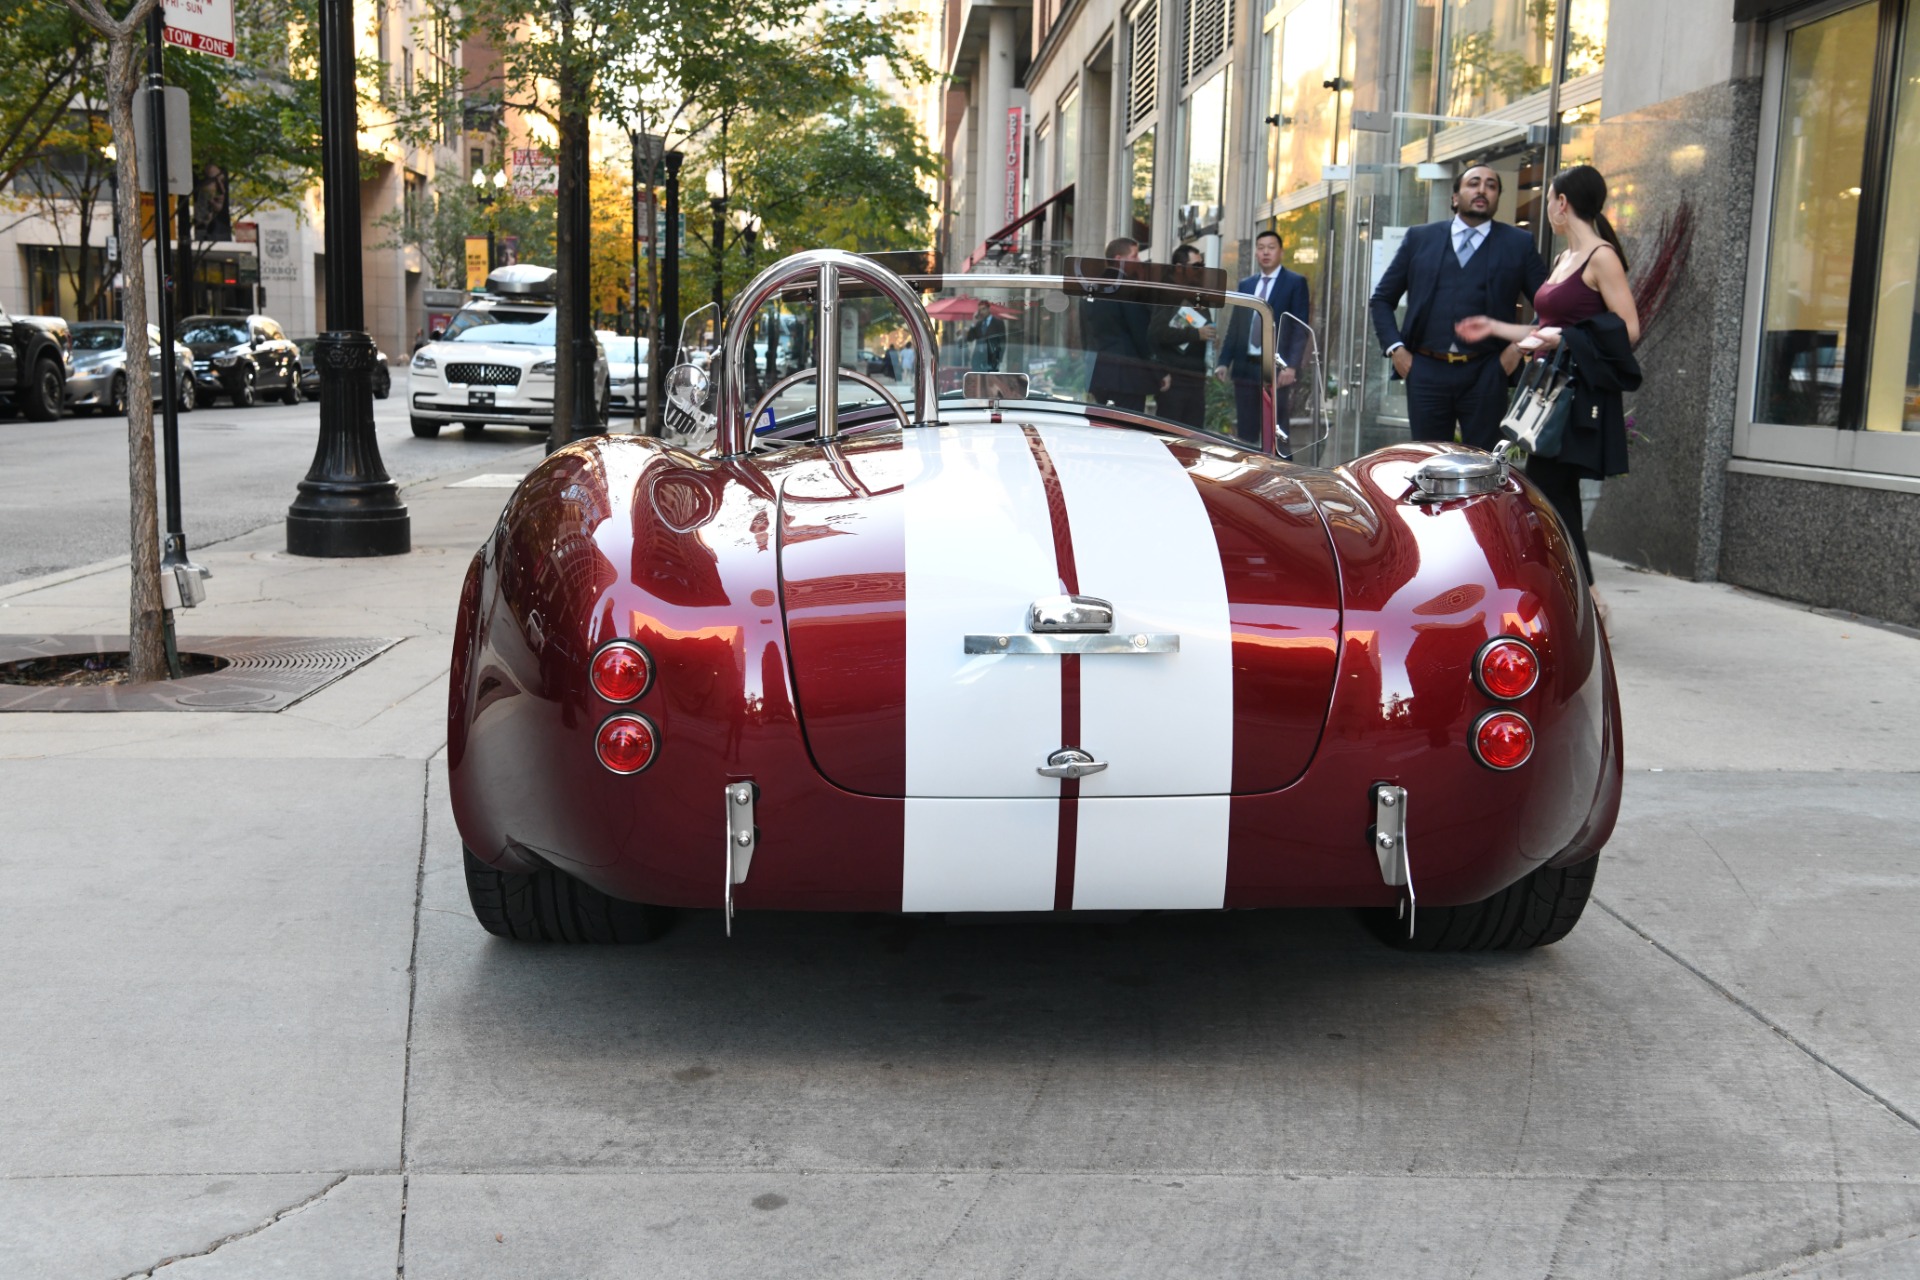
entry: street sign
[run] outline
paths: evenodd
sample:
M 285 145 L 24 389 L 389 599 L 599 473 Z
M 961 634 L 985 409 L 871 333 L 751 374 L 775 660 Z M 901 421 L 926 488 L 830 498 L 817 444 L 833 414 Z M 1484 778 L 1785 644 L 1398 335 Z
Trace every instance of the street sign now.
M 556 158 L 536 148 L 514 148 L 511 152 L 510 174 L 512 191 L 517 199 L 530 199 L 537 195 L 557 195 L 558 183 L 558 167 Z
M 189 101 L 185 88 L 167 86 L 162 89 L 167 137 L 166 163 L 169 195 L 191 195 L 193 190 L 190 137 Z M 138 189 L 145 192 L 153 191 L 150 98 L 151 88 L 143 86 L 135 90 L 133 101 Z
M 233 0 L 165 0 L 163 36 L 167 43 L 191 50 L 231 59 L 236 56 L 233 13 Z

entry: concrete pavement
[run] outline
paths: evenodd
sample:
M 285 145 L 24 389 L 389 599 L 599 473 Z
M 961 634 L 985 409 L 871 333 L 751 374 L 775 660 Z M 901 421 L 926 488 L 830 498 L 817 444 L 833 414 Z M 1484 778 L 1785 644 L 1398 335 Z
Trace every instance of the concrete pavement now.
M 1626 706 L 1629 794 L 1592 911 L 1564 944 L 1523 957 L 1407 957 L 1380 949 L 1341 912 L 1174 915 L 1092 923 L 951 923 L 852 916 L 744 915 L 729 943 L 712 913 L 688 913 L 662 943 L 631 949 L 515 948 L 482 934 L 466 906 L 442 760 L 447 652 L 460 573 L 506 494 L 446 476 L 409 487 L 417 552 L 390 562 L 287 559 L 277 524 L 204 549 L 213 599 L 183 620 L 186 633 L 405 636 L 404 643 L 283 713 L 0 716 L 0 990 L 0 1275 L 34 1277 L 952 1276 L 1889 1277 L 1920 1275 L 1920 958 L 1907 940 L 1920 902 L 1920 640 L 1710 586 L 1602 567 Z M 0 586 L 0 633 L 123 630 L 124 569 Z

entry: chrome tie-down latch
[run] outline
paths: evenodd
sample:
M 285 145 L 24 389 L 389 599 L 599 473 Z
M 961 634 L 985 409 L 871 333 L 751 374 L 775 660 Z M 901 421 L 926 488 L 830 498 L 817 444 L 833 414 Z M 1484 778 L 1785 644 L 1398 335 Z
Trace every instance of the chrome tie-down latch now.
M 1385 783 L 1376 783 L 1372 790 L 1374 821 L 1369 834 L 1384 882 L 1390 886 L 1402 887 L 1405 891 L 1399 906 L 1400 915 L 1406 921 L 1408 939 L 1414 937 L 1416 898 L 1411 874 L 1406 824 L 1407 792 L 1405 788 Z
M 757 827 L 755 823 L 755 804 L 758 788 L 751 780 L 738 780 L 726 785 L 726 827 L 727 837 L 724 909 L 726 936 L 730 937 L 733 917 L 733 886 L 745 882 L 757 841 Z

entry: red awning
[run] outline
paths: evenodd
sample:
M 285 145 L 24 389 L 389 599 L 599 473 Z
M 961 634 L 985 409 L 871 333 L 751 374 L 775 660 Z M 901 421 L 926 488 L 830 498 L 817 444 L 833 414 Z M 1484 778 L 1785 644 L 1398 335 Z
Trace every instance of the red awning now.
M 956 295 L 940 298 L 927 305 L 926 312 L 930 319 L 944 321 L 963 321 L 974 319 L 979 300 L 969 297 Z M 1021 313 L 1017 310 L 997 303 L 987 302 L 991 313 L 1003 319 L 1017 319 Z

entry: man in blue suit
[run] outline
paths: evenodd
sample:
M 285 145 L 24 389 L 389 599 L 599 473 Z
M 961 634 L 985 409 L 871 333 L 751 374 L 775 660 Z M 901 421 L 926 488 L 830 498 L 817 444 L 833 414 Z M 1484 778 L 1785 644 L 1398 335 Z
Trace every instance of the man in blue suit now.
M 1489 451 L 1496 446 L 1508 398 L 1508 377 L 1519 364 L 1520 352 L 1500 338 L 1467 344 L 1455 337 L 1454 324 L 1473 315 L 1515 319 L 1520 301 L 1530 302 L 1549 274 L 1527 231 L 1494 220 L 1501 194 L 1501 178 L 1491 167 L 1474 166 L 1457 177 L 1453 187 L 1453 219 L 1410 228 L 1369 301 L 1374 328 L 1397 377 L 1404 379 L 1413 439 L 1423 441 L 1452 441 L 1457 429 L 1463 442 Z M 1396 324 L 1394 311 L 1403 296 L 1408 300 L 1405 324 Z
M 1296 384 L 1309 333 L 1310 295 L 1306 278 L 1281 266 L 1282 239 L 1277 232 L 1267 228 L 1257 234 L 1253 251 L 1259 272 L 1240 281 L 1237 290 L 1265 301 L 1274 313 L 1278 329 L 1273 413 L 1280 433 L 1281 453 L 1286 455 L 1285 436 L 1289 415 L 1291 388 Z M 1264 393 L 1261 368 L 1260 329 L 1252 323 L 1255 312 L 1243 306 L 1232 309 L 1226 335 L 1218 354 L 1216 377 L 1232 381 L 1236 402 L 1236 434 L 1243 442 L 1259 445 Z

